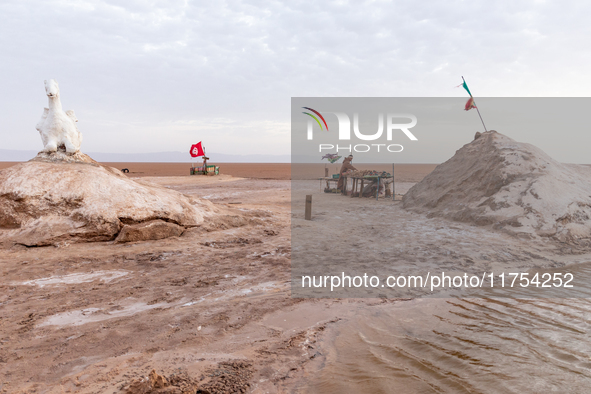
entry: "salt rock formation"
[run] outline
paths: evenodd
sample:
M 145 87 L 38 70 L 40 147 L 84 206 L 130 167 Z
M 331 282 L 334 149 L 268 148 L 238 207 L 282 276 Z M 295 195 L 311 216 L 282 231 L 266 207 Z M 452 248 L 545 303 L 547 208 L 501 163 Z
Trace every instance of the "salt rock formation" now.
M 427 214 L 483 226 L 487 225 L 515 234 L 530 236 L 545 236 L 572 243 L 591 237 L 591 169 L 586 166 L 559 163 L 533 145 L 518 142 L 495 131 L 490 131 L 477 136 L 474 140 L 457 151 L 455 155 L 410 189 L 403 199 L 403 208 Z
M 190 199 L 175 191 L 128 178 L 116 169 L 101 165 L 82 153 L 70 154 L 59 150 L 53 153 L 41 152 L 35 159 L 0 171 L 0 242 L 6 244 L 21 244 L 29 246 L 38 246 L 56 244 L 63 242 L 105 241 L 114 240 L 121 242 L 157 239 L 181 235 L 186 228 L 197 226 L 203 223 L 206 216 L 213 213 L 214 209 L 210 202 Z
M 45 108 L 41 118 L 36 127 L 39 132 L 46 152 L 56 152 L 59 146 L 63 145 L 67 153 L 74 153 L 80 150 L 82 139 L 82 135 L 77 128 L 76 123 L 78 120 L 75 115 L 73 110 L 63 111 L 60 96 L 59 86 L 55 79 L 45 80 L 45 88 L 49 103 L 48 108 Z

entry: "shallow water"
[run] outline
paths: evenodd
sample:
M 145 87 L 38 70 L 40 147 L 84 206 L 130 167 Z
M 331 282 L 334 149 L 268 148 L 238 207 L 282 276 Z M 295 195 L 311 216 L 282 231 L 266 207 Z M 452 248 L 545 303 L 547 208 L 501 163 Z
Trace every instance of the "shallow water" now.
M 591 300 L 586 298 L 518 299 L 501 298 L 491 299 L 476 298 L 448 299 L 423 299 L 365 308 L 354 319 L 335 326 L 327 332 L 320 349 L 326 359 L 322 368 L 308 383 L 303 392 L 317 393 L 591 393 L 591 342 L 589 336 L 591 320 Z M 591 280 L 590 264 L 582 264 L 571 271 Z M 589 294 L 584 289 L 560 295 L 580 296 Z
M 112 270 L 110 271 L 95 271 L 88 273 L 76 273 L 60 276 L 55 276 L 14 283 L 16 285 L 29 285 L 42 287 L 52 285 L 65 285 L 76 284 L 95 281 L 93 280 L 99 279 L 104 282 L 109 282 L 129 274 L 129 272 L 120 270 Z

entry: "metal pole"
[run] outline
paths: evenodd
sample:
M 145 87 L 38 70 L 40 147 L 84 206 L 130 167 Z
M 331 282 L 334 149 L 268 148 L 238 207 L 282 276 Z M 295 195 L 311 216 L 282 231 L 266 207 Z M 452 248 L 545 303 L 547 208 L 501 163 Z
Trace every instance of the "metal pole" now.
M 477 112 L 480 118 L 482 123 L 485 130 L 486 133 L 487 131 L 487 129 L 483 121 L 483 119 L 479 111 L 479 109 L 477 105 L 476 107 L 476 103 L 473 97 L 470 92 L 470 95 L 473 100 L 474 105 L 477 110 Z M 462 77 L 464 84 L 465 82 L 465 80 L 463 76 Z
M 380 182 L 380 176 L 378 176 L 377 179 L 377 183 L 376 200 L 380 199 L 379 198 L 379 194 Z
M 395 186 L 394 169 L 394 163 L 392 163 L 392 200 L 395 201 Z

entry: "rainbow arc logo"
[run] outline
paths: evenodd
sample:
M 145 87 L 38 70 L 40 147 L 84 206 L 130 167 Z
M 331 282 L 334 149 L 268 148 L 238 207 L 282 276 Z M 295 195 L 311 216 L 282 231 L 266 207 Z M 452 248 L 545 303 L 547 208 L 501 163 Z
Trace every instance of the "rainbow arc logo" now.
M 317 111 L 311 108 L 307 107 L 301 107 L 308 110 L 319 116 L 325 126 L 327 131 L 328 131 L 328 127 L 326 122 L 323 116 Z M 316 121 L 319 125 L 321 129 L 322 131 L 323 129 L 322 124 L 321 124 L 319 119 L 315 116 L 312 114 L 308 112 L 301 112 L 311 117 L 316 120 Z

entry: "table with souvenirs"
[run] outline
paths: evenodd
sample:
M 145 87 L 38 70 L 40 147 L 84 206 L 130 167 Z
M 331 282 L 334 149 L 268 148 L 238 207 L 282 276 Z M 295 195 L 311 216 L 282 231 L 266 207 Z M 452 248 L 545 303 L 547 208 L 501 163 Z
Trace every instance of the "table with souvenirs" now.
M 351 197 L 374 197 L 378 200 L 382 187 L 384 190 L 384 197 L 394 199 L 395 191 L 393 177 L 390 173 L 385 171 L 365 170 L 343 173 L 343 188 L 339 191 L 344 195 L 348 195 Z M 350 190 L 348 190 L 349 184 L 350 179 Z
M 331 177 L 322 177 L 318 178 L 320 182 L 320 187 L 322 191 L 322 184 L 325 183 L 324 192 L 327 193 L 338 193 L 341 191 L 337 189 L 337 187 L 339 179 L 339 174 L 335 174 Z

